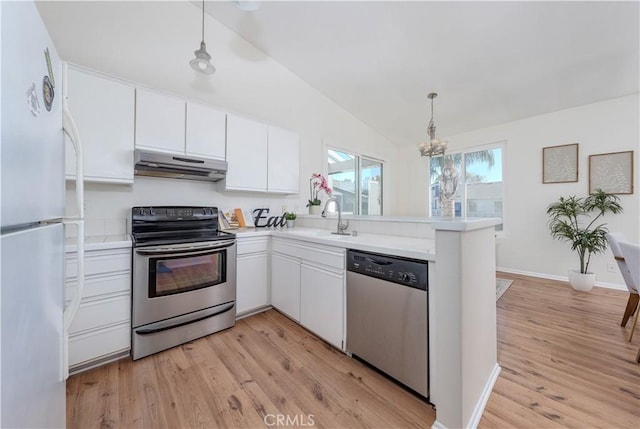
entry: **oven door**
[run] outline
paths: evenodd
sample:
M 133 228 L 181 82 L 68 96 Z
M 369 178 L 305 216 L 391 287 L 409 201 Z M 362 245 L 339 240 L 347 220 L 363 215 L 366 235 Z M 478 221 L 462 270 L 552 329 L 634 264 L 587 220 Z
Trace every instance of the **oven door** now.
M 233 303 L 236 298 L 236 240 L 222 240 L 208 242 L 190 243 L 166 246 L 154 246 L 135 248 L 133 258 L 132 310 L 133 328 L 170 318 L 183 315 L 224 303 Z

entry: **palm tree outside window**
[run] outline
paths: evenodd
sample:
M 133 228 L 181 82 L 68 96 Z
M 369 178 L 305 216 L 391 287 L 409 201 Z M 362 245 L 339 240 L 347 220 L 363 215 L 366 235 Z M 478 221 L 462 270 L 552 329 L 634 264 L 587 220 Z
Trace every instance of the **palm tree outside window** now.
M 444 167 L 452 164 L 457 169 L 458 177 L 457 189 L 455 189 L 455 217 L 503 217 L 503 155 L 505 143 L 479 148 L 475 148 L 455 153 L 448 152 L 445 156 L 431 157 L 430 162 L 430 216 L 441 216 L 441 194 L 445 191 L 442 178 Z M 495 227 L 497 231 L 503 231 L 503 223 Z

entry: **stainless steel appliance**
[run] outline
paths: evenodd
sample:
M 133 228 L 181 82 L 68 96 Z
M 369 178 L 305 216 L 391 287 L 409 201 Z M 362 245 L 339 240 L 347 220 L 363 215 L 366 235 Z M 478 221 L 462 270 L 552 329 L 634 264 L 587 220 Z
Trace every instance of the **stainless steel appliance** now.
M 236 274 L 236 235 L 218 230 L 218 209 L 214 207 L 170 207 L 133 207 L 132 212 L 132 235 L 134 243 L 132 275 L 132 355 L 134 360 L 230 327 L 235 324 Z
M 228 165 L 226 161 L 216 160 L 194 156 L 180 156 L 154 151 L 135 149 L 135 174 L 147 176 L 208 181 L 219 181 L 225 177 Z
M 382 371 L 424 397 L 429 397 L 428 324 L 428 266 L 426 261 L 422 261 L 353 250 L 347 250 L 347 351 Z

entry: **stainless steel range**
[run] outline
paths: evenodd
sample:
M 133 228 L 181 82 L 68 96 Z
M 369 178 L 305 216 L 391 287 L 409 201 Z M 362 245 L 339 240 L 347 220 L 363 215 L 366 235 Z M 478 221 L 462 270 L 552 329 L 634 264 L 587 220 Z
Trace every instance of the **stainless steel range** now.
M 133 207 L 132 212 L 132 235 L 134 243 L 132 273 L 132 355 L 135 360 L 235 325 L 236 273 L 236 239 L 234 234 L 218 231 L 218 209 L 214 207 L 168 207 Z

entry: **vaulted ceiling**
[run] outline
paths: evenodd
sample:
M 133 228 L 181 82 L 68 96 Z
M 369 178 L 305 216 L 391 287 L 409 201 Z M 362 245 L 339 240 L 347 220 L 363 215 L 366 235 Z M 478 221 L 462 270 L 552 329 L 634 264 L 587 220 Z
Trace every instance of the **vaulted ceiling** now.
M 309 1 L 257 2 L 258 10 L 245 11 L 238 7 L 247 1 L 206 2 L 206 12 L 256 46 L 394 143 L 415 144 L 424 139 L 430 109 L 426 94 L 433 91 L 440 94 L 435 101 L 435 120 L 441 137 L 639 92 L 640 39 L 638 2 L 545 2 L 401 2 L 313 2 Z

